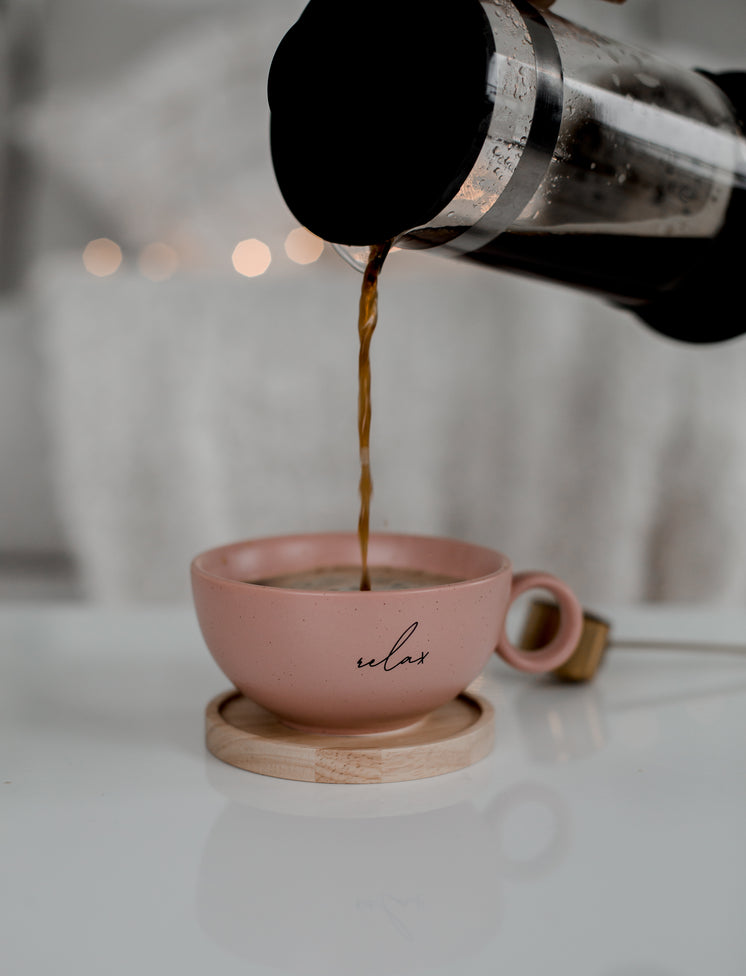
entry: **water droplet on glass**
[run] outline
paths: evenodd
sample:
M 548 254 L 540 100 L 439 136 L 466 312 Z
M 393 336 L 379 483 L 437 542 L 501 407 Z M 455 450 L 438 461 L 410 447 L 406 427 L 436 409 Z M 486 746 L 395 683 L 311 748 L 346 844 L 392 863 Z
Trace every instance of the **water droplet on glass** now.
M 638 72 L 635 77 L 645 86 L 651 88 L 656 88 L 660 86 L 660 81 L 654 76 L 644 72 Z

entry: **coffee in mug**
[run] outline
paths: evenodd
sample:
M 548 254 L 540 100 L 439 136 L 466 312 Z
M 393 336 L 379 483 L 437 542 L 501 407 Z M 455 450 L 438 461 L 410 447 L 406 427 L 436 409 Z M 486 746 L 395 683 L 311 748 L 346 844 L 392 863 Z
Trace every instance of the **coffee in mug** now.
M 288 589 L 335 592 L 355 591 L 360 589 L 360 567 L 355 565 L 343 566 L 318 567 L 250 581 L 257 584 Z M 459 581 L 458 577 L 451 575 L 419 569 L 388 566 L 371 566 L 369 570 L 370 590 L 402 590 L 451 584 Z

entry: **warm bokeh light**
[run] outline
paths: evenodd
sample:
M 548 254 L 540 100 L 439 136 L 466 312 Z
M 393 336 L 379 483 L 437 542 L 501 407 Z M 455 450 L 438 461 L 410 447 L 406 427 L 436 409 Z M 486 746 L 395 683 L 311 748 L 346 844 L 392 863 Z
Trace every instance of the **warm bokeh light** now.
M 113 241 L 107 238 L 99 238 L 89 242 L 84 249 L 82 256 L 84 266 L 89 273 L 99 277 L 104 277 L 112 274 L 117 271 L 122 261 L 122 252 L 120 247 Z
M 253 277 L 263 274 L 271 264 L 271 251 L 265 243 L 257 239 L 247 239 L 238 243 L 234 249 L 232 256 L 232 262 L 235 269 L 238 273 L 247 277 Z
M 301 226 L 291 231 L 287 236 L 284 246 L 287 255 L 293 262 L 303 265 L 312 263 L 318 260 L 324 249 L 324 241 Z
M 153 281 L 157 282 L 164 281 L 173 275 L 179 265 L 179 258 L 175 249 L 166 243 L 160 242 L 153 242 L 142 249 L 138 257 L 138 267 L 143 275 Z

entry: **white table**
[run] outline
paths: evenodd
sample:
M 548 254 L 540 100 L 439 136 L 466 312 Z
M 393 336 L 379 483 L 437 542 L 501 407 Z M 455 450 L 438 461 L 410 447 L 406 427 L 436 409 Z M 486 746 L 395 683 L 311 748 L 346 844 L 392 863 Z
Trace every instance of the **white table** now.
M 617 639 L 704 642 L 710 649 L 614 648 L 592 686 L 563 686 L 511 672 L 495 657 L 478 683 L 497 709 L 497 742 L 491 756 L 469 769 L 428 780 L 373 786 L 307 784 L 258 776 L 223 764 L 204 751 L 203 714 L 208 699 L 228 686 L 205 650 L 190 609 L 91 609 L 76 605 L 0 607 L 0 892 L 0 965 L 7 976 L 128 976 L 157 973 L 336 976 L 417 974 L 543 976 L 744 976 L 746 962 L 746 613 L 663 608 L 605 610 Z

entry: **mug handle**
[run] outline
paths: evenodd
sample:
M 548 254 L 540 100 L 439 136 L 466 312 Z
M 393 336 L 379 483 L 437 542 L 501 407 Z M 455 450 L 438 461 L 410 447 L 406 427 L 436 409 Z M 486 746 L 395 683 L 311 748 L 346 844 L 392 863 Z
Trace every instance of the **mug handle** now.
M 557 633 L 547 645 L 536 650 L 524 650 L 513 645 L 508 639 L 505 624 L 496 651 L 507 663 L 524 672 L 535 673 L 547 672 L 559 667 L 569 659 L 575 650 L 580 639 L 583 625 L 583 610 L 577 598 L 566 584 L 551 574 L 535 571 L 516 573 L 512 580 L 509 607 L 518 596 L 531 589 L 540 588 L 549 591 L 556 599 L 559 606 L 559 624 Z

